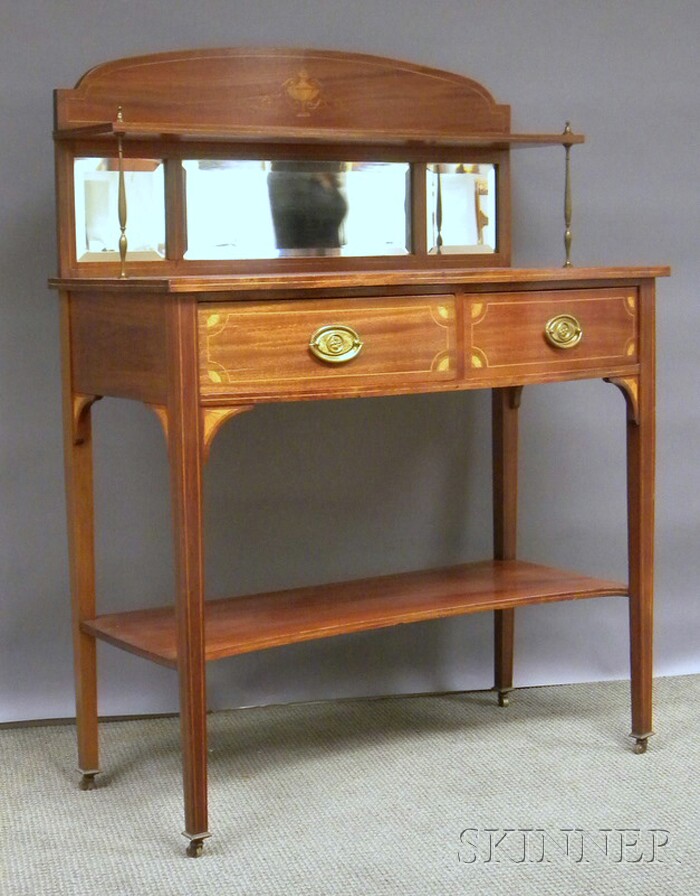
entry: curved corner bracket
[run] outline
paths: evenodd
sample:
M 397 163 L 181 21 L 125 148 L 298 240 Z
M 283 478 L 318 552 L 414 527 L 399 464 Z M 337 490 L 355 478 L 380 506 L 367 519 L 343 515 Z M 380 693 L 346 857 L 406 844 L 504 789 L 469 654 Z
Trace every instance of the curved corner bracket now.
M 630 376 L 628 377 L 615 377 L 605 378 L 605 382 L 610 383 L 618 387 L 625 397 L 627 408 L 627 420 L 639 425 L 639 381 L 637 376 Z
M 85 427 L 89 425 L 89 412 L 93 404 L 103 397 L 99 395 L 88 395 L 80 393 L 73 395 L 72 416 L 72 437 L 74 445 L 79 445 L 84 443 L 86 439 Z
M 168 412 L 165 406 L 146 403 L 146 405 L 157 417 L 161 424 L 164 435 L 167 443 L 168 437 L 169 426 L 168 419 Z
M 241 406 L 237 406 L 218 408 L 203 408 L 202 413 L 202 431 L 203 449 L 204 461 L 208 460 L 210 449 L 214 438 L 224 424 L 232 418 L 246 411 L 252 410 L 253 405 L 245 405 Z
M 517 386 L 509 387 L 509 405 L 511 409 L 516 410 L 520 408 L 521 404 L 522 394 L 524 387 L 521 385 Z

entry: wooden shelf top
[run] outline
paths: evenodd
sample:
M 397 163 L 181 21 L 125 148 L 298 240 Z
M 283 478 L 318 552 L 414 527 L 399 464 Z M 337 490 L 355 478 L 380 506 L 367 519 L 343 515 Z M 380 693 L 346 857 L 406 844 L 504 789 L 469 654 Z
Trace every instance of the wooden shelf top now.
M 55 277 L 48 280 L 51 288 L 73 290 L 109 290 L 169 293 L 200 292 L 230 292 L 260 289 L 293 291 L 297 289 L 349 289 L 400 286 L 410 282 L 411 286 L 439 284 L 442 290 L 457 285 L 477 285 L 481 283 L 511 284 L 516 288 L 519 284 L 588 281 L 625 281 L 670 276 L 669 266 L 632 266 L 628 267 L 508 268 L 432 268 L 404 270 L 370 270 L 262 273 L 249 272 L 238 274 L 147 276 L 120 277 L 116 276 Z
M 521 561 L 484 561 L 443 569 L 406 573 L 375 578 L 211 601 L 206 602 L 206 636 L 205 655 L 207 661 L 287 644 L 361 631 L 488 610 L 508 608 L 536 603 L 628 594 L 627 586 L 619 582 L 599 579 Z M 121 648 L 166 666 L 175 667 L 177 663 L 176 622 L 173 608 L 167 607 L 100 616 L 82 624 L 82 630 Z
M 317 128 L 311 131 L 306 127 L 284 125 L 248 126 L 244 125 L 190 124 L 185 127 L 175 122 L 139 122 L 130 125 L 122 121 L 108 121 L 57 129 L 52 134 L 57 141 L 96 138 L 121 138 L 128 140 L 194 141 L 240 143 L 286 143 L 317 144 L 355 143 L 381 145 L 442 146 L 493 149 L 522 148 L 542 146 L 570 146 L 585 143 L 585 135 L 571 132 L 551 133 L 515 133 L 446 131 L 437 136 L 429 130 L 414 129 L 410 131 L 373 129 L 369 142 L 366 131 L 340 128 Z

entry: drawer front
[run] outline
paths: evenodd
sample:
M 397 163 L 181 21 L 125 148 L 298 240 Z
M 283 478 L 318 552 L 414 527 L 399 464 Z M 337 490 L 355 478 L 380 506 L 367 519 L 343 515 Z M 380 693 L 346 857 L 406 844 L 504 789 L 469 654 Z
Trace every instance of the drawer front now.
M 510 293 L 497 296 L 469 296 L 465 322 L 470 370 L 486 369 L 505 372 L 508 367 L 525 372 L 603 368 L 607 366 L 638 362 L 636 290 L 617 289 L 561 290 L 536 293 Z
M 203 397 L 228 395 L 259 396 L 315 395 L 329 393 L 396 391 L 405 383 L 444 381 L 456 378 L 457 368 L 455 344 L 455 296 L 419 296 L 406 298 L 339 299 L 202 305 L 199 311 L 200 390 Z

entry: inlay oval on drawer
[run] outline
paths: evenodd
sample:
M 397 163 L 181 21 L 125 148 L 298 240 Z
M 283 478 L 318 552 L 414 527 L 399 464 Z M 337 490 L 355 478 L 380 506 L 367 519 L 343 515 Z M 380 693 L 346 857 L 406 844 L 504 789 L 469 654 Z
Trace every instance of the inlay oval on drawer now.
M 200 388 L 202 396 L 285 396 L 343 393 L 357 384 L 363 392 L 399 389 L 402 383 L 442 381 L 456 378 L 455 298 L 451 295 L 425 296 L 226 303 L 205 303 L 199 309 Z

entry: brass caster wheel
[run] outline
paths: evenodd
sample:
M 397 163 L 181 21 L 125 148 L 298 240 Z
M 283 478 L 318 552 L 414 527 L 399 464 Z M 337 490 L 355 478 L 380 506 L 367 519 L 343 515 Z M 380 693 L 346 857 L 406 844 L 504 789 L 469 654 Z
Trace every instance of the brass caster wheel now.
M 637 738 L 633 749 L 636 754 L 643 754 L 647 752 L 648 740 L 647 738 Z
M 510 702 L 508 693 L 503 691 L 498 691 L 498 703 L 499 707 L 507 708 L 509 706 Z
M 190 841 L 186 851 L 187 856 L 191 858 L 197 858 L 202 856 L 204 841 L 201 839 Z
M 79 783 L 79 789 L 85 791 L 92 791 L 95 787 L 95 774 L 83 774 Z

